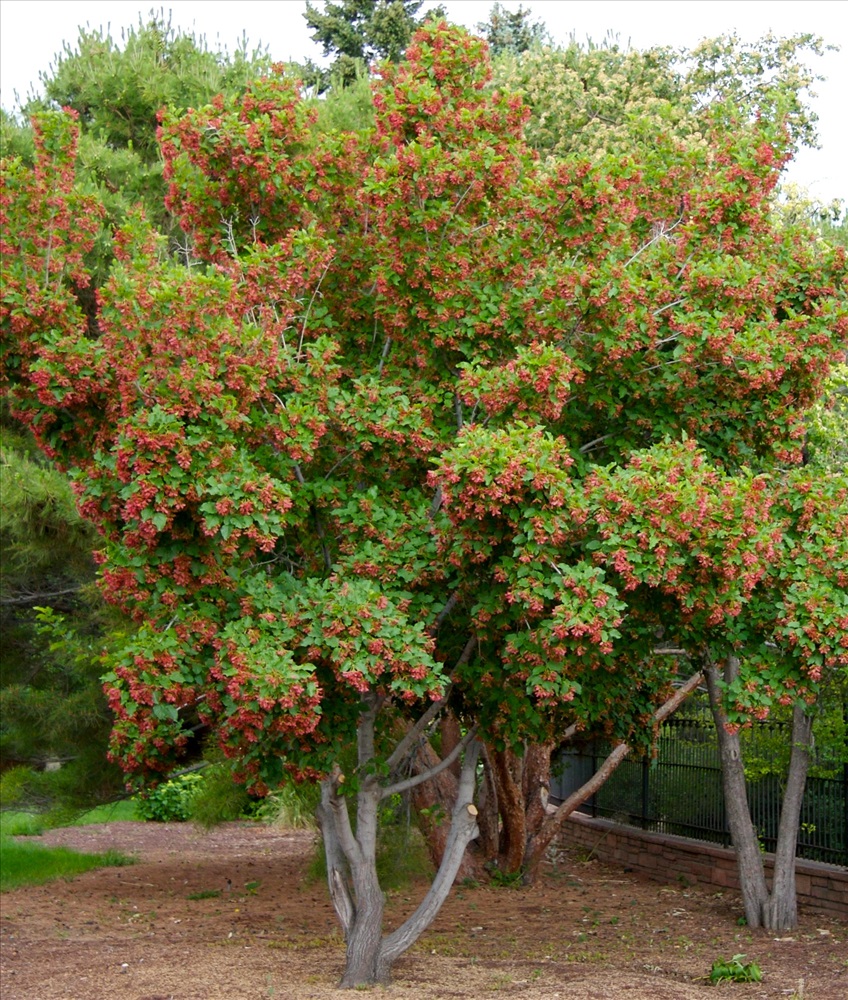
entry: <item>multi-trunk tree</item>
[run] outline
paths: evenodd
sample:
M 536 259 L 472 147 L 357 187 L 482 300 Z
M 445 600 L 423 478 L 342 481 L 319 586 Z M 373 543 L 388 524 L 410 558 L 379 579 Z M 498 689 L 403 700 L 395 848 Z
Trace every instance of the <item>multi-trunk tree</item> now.
M 846 667 L 845 620 L 839 616 L 840 553 L 826 532 L 809 543 L 821 572 L 814 600 L 798 596 L 773 493 L 814 504 L 818 487 L 784 471 L 800 458 L 805 415 L 846 338 L 845 256 L 794 227 L 774 228 L 768 205 L 789 141 L 779 122 L 717 123 L 701 144 L 659 133 L 638 159 L 567 157 L 541 166 L 522 139 L 526 113 L 518 98 L 489 88 L 483 42 L 436 22 L 415 35 L 404 63 L 384 67 L 375 85 L 375 130 L 309 140 L 309 114 L 289 80 L 276 75 L 203 109 L 163 115 L 160 136 L 171 212 L 178 216 L 190 251 L 172 260 L 140 217 L 115 233 L 115 264 L 93 307 L 82 292 L 98 208 L 73 188 L 75 125 L 55 114 L 39 123 L 37 170 L 6 164 L 3 189 L 4 373 L 16 411 L 74 476 L 80 510 L 102 533 L 101 576 L 106 595 L 136 619 L 138 633 L 113 660 L 105 683 L 116 718 L 112 751 L 140 779 L 168 771 L 196 725 L 206 726 L 255 790 L 271 787 L 289 772 L 322 782 L 321 818 L 331 893 L 347 942 L 346 986 L 383 980 L 441 906 L 479 824 L 475 791 L 481 742 L 495 750 L 551 741 L 570 725 L 647 746 L 661 705 L 717 649 L 760 651 L 727 708 L 761 709 L 755 698 L 813 694 L 822 671 Z M 428 896 L 400 927 L 382 936 L 383 899 L 374 864 L 380 802 L 456 766 L 460 772 L 441 864 Z M 441 711 L 456 720 L 451 752 L 426 767 L 414 764 Z M 780 642 L 797 653 L 784 659 L 765 652 Z M 796 647 L 791 609 L 806 637 Z M 783 612 L 769 602 L 784 587 Z

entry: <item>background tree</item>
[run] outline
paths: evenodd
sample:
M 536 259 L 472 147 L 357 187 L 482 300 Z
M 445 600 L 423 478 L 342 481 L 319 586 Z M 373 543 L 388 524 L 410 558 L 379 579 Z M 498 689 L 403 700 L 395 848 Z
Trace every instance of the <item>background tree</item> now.
M 313 30 L 312 40 L 322 45 L 324 56 L 335 55 L 335 59 L 329 70 L 321 71 L 311 63 L 307 65 L 306 82 L 321 91 L 325 90 L 335 78 L 342 87 L 351 84 L 363 71 L 368 72 L 372 64 L 379 60 L 397 62 L 401 59 L 414 32 L 424 21 L 445 16 L 441 7 L 429 10 L 422 16 L 418 17 L 425 0 L 343 0 L 339 3 L 326 0 L 321 11 L 307 1 L 304 17 L 309 28 Z
M 159 111 L 168 106 L 183 108 L 206 105 L 218 94 L 241 94 L 249 80 L 270 70 L 270 59 L 261 48 L 251 52 L 243 45 L 232 53 L 207 48 L 206 40 L 173 28 L 164 15 L 151 17 L 122 32 L 121 40 L 113 39 L 107 31 L 81 28 L 75 44 L 67 43 L 48 70 L 39 74 L 45 97 L 28 100 L 22 110 L 24 120 L 45 109 L 71 108 L 79 114 L 80 134 L 77 168 L 80 182 L 97 195 L 106 210 L 106 226 L 100 240 L 102 250 L 109 244 L 109 229 L 123 223 L 131 209 L 141 203 L 151 223 L 161 232 L 177 240 L 180 236 L 164 206 L 165 186 L 162 177 L 162 164 L 156 137 Z
M 531 11 L 519 6 L 517 11 L 510 11 L 500 3 L 495 3 L 490 12 L 488 20 L 477 24 L 477 33 L 487 41 L 492 57 L 507 53 L 513 55 L 518 55 L 534 47 L 549 44 L 551 40 L 549 32 L 541 21 L 531 21 Z
M 728 124 L 749 122 L 756 117 L 785 124 L 793 147 L 816 144 L 815 115 L 805 98 L 818 77 L 806 64 L 806 59 L 824 52 L 824 41 L 806 33 L 782 40 L 770 34 L 750 45 L 734 35 L 704 41 L 693 49 L 680 51 L 660 47 L 638 50 L 624 46 L 611 34 L 600 43 L 579 44 L 574 38 L 564 47 L 533 48 L 516 55 L 505 52 L 494 64 L 494 83 L 520 93 L 531 112 L 527 127 L 527 141 L 543 155 L 560 156 L 579 154 L 600 158 L 606 155 L 627 155 L 646 145 L 657 131 L 668 132 L 684 142 L 700 143 L 709 127 L 706 120 L 720 111 L 726 115 Z
M 4 637 L 0 658 L 0 757 L 4 771 L 17 763 L 18 771 L 4 777 L 3 803 L 58 809 L 104 800 L 121 788 L 120 771 L 104 764 L 112 720 L 100 682 L 104 635 L 116 626 L 94 586 L 94 530 L 78 515 L 68 478 L 60 473 L 35 449 L 30 439 L 4 424 L 0 449 L 0 547 L 3 553 L 0 574 L 0 623 Z M 64 764 L 61 771 L 40 773 L 48 762 Z

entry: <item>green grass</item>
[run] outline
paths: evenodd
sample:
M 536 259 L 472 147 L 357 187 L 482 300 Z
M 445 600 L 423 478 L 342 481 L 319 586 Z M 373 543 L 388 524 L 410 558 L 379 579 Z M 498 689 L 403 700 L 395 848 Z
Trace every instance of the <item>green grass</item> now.
M 41 818 L 38 814 L 21 811 L 1 811 L 0 816 L 0 837 L 23 836 L 38 836 L 44 831 L 44 825 Z
M 82 815 L 70 825 L 76 826 L 123 821 L 137 821 L 141 819 L 137 812 L 135 801 L 129 800 L 122 800 L 117 802 L 99 806 Z
M 83 814 L 71 813 L 64 817 L 67 821 L 63 823 L 61 814 L 49 813 L 44 814 L 15 810 L 0 810 L 0 836 L 39 836 L 47 829 L 59 826 L 78 826 L 119 821 L 139 820 L 135 803 L 129 800 L 123 800 L 117 802 L 99 806 Z
M 47 847 L 37 843 L 17 841 L 11 838 L 23 836 L 40 836 L 51 824 L 47 821 L 49 817 L 23 811 L 1 811 L 0 816 L 0 892 L 28 885 L 40 884 L 58 878 L 69 878 L 86 871 L 102 867 L 130 864 L 133 859 L 114 851 L 96 854 L 83 853 L 62 847 Z M 101 806 L 75 818 L 69 825 L 84 825 L 136 819 L 135 804 L 129 800 Z
M 132 859 L 115 851 L 95 854 L 82 853 L 62 847 L 49 848 L 35 843 L 20 842 L 5 836 L 0 839 L 0 893 L 23 886 L 39 884 L 58 878 L 70 878 L 83 872 L 97 868 L 132 864 Z

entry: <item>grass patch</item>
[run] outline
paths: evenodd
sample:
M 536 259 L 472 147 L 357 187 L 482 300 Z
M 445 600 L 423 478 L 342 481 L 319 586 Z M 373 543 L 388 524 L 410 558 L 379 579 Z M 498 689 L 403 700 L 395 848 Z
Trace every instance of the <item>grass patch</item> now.
M 0 837 L 25 836 L 37 836 L 43 834 L 44 824 L 39 814 L 22 811 L 2 811 L 0 815 Z
M 196 901 L 212 898 L 219 898 L 222 894 L 221 890 L 217 889 L 208 889 L 191 893 L 187 896 L 187 900 Z
M 112 803 L 103 804 L 81 814 L 78 810 L 49 811 L 42 813 L 19 810 L 0 810 L 0 836 L 5 837 L 41 835 L 45 829 L 67 826 L 80 826 L 121 821 L 134 821 L 140 819 L 136 809 L 136 802 L 129 800 L 123 800 Z
M 135 802 L 127 799 L 103 805 L 98 806 L 82 815 L 69 825 L 78 826 L 121 821 L 138 821 L 142 818 L 138 814 Z
M 16 841 L 4 836 L 0 845 L 0 893 L 23 886 L 39 884 L 59 878 L 69 879 L 86 871 L 103 867 L 127 865 L 133 863 L 133 859 L 116 851 L 93 854 L 74 851 L 63 847 L 50 848 L 37 844 Z

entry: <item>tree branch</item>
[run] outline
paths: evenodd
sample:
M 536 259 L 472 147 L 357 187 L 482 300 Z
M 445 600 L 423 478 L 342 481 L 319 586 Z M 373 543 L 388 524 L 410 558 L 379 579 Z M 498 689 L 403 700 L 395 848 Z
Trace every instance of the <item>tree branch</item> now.
M 394 769 L 407 754 L 412 746 L 419 738 L 446 704 L 452 685 L 449 683 L 442 698 L 430 705 L 400 741 L 394 751 L 387 760 L 387 764 L 390 770 Z
M 475 739 L 470 742 L 463 764 L 456 801 L 452 816 L 451 828 L 442 863 L 427 893 L 418 908 L 399 928 L 385 938 L 381 951 L 381 956 L 388 966 L 414 942 L 429 925 L 450 891 L 462 861 L 466 845 L 478 835 L 477 810 L 472 801 L 476 780 L 476 767 L 481 744 Z
M 431 627 L 431 634 L 437 632 L 443 621 L 450 613 L 459 601 L 459 591 L 455 590 L 450 596 L 442 609 L 437 615 L 434 623 Z
M 23 594 L 13 597 L 0 597 L 0 605 L 8 605 L 29 604 L 33 602 L 76 593 L 83 588 L 80 586 L 73 587 L 51 592 L 31 593 Z
M 592 778 L 570 795 L 544 823 L 527 851 L 528 858 L 525 878 L 528 882 L 534 877 L 546 850 L 566 819 L 585 801 L 598 790 L 629 753 L 632 748 L 626 743 L 622 743 L 615 747 Z M 694 674 L 662 705 L 653 714 L 654 721 L 662 722 L 679 707 L 682 702 L 703 682 L 703 671 Z
M 430 507 L 428 512 L 430 519 L 433 519 L 440 508 L 442 503 L 443 497 L 441 486 L 438 486 L 436 490 Z
M 441 699 L 432 703 L 401 740 L 387 761 L 390 770 L 396 768 L 409 751 L 414 742 L 419 738 L 441 710 L 445 707 L 453 684 L 452 676 Z M 467 642 L 453 670 L 467 662 L 477 642 L 476 636 L 472 635 Z
M 400 794 L 429 780 L 448 768 L 455 761 L 466 746 L 475 738 L 478 726 L 474 725 L 447 756 L 432 768 L 425 772 L 408 778 L 384 788 L 381 793 L 381 800 L 395 794 Z

